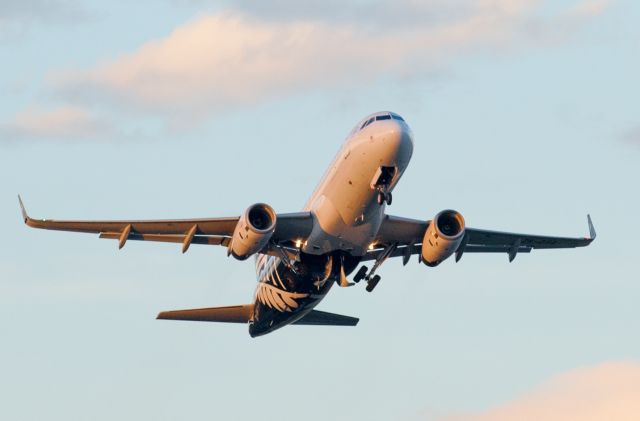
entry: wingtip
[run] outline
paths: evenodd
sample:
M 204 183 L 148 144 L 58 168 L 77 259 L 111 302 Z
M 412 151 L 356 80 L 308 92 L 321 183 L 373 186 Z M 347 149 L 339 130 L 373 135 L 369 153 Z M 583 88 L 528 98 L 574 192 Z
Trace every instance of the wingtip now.
M 20 195 L 18 195 L 19 204 L 21 209 L 22 216 L 25 223 L 27 223 L 29 219 L 29 217 L 27 213 L 24 205 Z
M 593 240 L 595 239 L 597 235 L 591 217 L 589 213 L 587 216 L 589 229 L 590 239 Z

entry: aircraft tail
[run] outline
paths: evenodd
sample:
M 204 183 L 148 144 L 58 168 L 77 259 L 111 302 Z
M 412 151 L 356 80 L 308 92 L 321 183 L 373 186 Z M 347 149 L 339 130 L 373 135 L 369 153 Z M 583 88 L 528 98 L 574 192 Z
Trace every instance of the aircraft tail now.
M 295 325 L 321 325 L 344 326 L 356 326 L 360 322 L 358 318 L 337 314 L 315 310 L 313 310 L 300 319 L 293 323 Z
M 158 314 L 157 319 L 195 321 L 215 322 L 238 323 L 247 323 L 253 318 L 253 304 L 241 305 L 221 307 L 205 308 L 182 310 L 168 311 L 164 311 Z
M 236 323 L 248 323 L 253 318 L 253 304 L 241 305 L 221 307 L 190 309 L 184 310 L 164 311 L 158 314 L 157 319 L 174 320 L 215 322 Z M 359 322 L 358 318 L 315 310 L 313 310 L 292 324 L 298 325 L 321 325 L 344 326 L 355 326 Z

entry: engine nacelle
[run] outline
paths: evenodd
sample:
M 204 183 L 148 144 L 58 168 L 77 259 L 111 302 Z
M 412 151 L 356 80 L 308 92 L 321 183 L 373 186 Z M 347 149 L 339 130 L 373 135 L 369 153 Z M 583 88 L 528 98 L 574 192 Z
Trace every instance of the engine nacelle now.
M 258 203 L 249 207 L 240 218 L 235 229 L 227 252 L 239 260 L 244 260 L 263 249 L 269 241 L 275 230 L 277 217 L 275 212 L 269 205 L 262 203 Z
M 421 254 L 423 263 L 431 267 L 436 266 L 454 253 L 460 245 L 463 239 L 465 230 L 465 223 L 464 219 L 460 213 L 454 210 L 444 210 L 437 214 L 426 231 L 423 240 Z

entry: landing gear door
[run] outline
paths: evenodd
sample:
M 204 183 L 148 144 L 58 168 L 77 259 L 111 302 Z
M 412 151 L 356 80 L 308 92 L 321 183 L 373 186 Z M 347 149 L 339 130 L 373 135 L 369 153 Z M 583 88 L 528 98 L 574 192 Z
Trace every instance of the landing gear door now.
M 389 190 L 393 183 L 395 176 L 397 172 L 396 167 L 379 166 L 376 171 L 370 185 L 370 187 L 374 190 L 385 192 Z

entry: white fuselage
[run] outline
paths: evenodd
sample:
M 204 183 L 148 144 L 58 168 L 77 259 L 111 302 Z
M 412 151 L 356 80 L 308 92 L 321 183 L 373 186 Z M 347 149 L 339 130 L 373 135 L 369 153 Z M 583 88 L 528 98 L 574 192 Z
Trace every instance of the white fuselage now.
M 385 204 L 379 205 L 377 201 L 377 192 L 373 185 L 381 167 L 394 167 L 396 169 L 387 191 L 392 191 L 409 163 L 413 149 L 413 136 L 407 124 L 403 120 L 389 119 L 374 122 L 359 131 L 360 124 L 352 131 L 311 197 L 303 209 L 314 215 L 314 229 L 302 248 L 303 252 L 311 254 L 323 254 L 336 250 L 346 250 L 355 256 L 362 256 L 377 233 L 384 215 Z M 374 118 L 375 114 L 363 120 Z
M 253 316 L 249 329 L 251 336 L 259 336 L 301 319 L 313 309 L 326 295 L 336 280 L 336 266 L 345 272 L 344 261 L 349 259 L 357 264 L 377 234 L 384 216 L 385 204 L 377 200 L 381 193 L 390 194 L 409 163 L 413 149 L 412 133 L 406 123 L 398 115 L 390 113 L 377 113 L 363 119 L 350 134 L 305 207 L 313 216 L 313 230 L 304 243 L 300 244 L 301 260 L 297 269 L 283 263 L 279 257 L 258 254 L 256 260 L 256 270 L 259 281 L 255 293 Z M 335 264 L 336 252 L 340 261 L 339 266 Z

